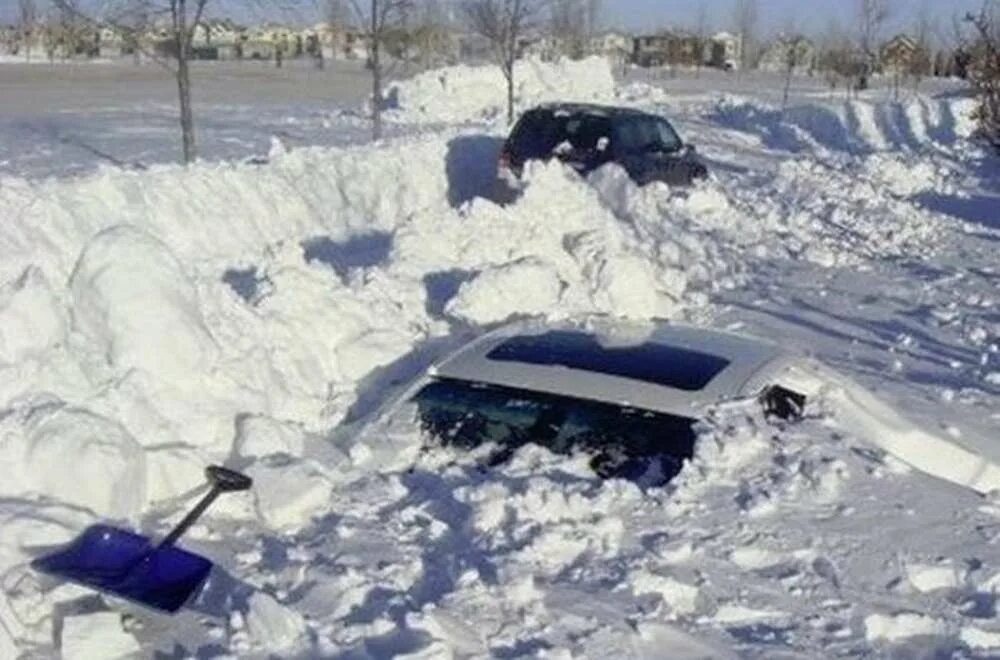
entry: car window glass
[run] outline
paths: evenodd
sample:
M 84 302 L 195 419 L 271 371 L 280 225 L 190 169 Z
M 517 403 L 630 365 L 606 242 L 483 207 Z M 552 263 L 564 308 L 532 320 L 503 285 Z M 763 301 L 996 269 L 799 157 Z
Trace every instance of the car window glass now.
M 615 127 L 615 137 L 618 148 L 628 152 L 640 152 L 650 150 L 660 150 L 666 152 L 678 151 L 682 145 L 680 139 L 669 123 L 662 119 L 645 116 L 636 116 L 622 119 Z
M 536 112 L 525 114 L 515 131 L 515 136 L 513 140 L 513 149 L 520 158 L 540 158 L 548 155 L 558 142 L 559 132 L 559 120 L 555 119 L 550 113 Z
M 591 152 L 598 151 L 598 146 L 602 138 L 608 140 L 611 133 L 610 121 L 605 117 L 589 115 L 577 115 L 564 121 L 563 125 L 564 141 L 568 141 L 576 152 Z
M 731 363 L 725 358 L 684 347 L 652 342 L 623 346 L 604 346 L 593 336 L 585 332 L 554 330 L 542 334 L 511 337 L 491 350 L 487 355 L 488 360 L 546 366 L 556 366 L 651 383 L 686 391 L 702 390 Z
M 438 379 L 425 386 L 414 397 L 420 426 L 434 444 L 472 450 L 489 442 L 497 446 L 496 455 L 503 460 L 524 444 L 535 443 L 562 455 L 582 452 L 591 457 L 590 465 L 599 476 L 633 479 L 647 485 L 660 485 L 673 477 L 693 452 L 695 437 L 693 420 L 611 404 L 509 388 L 449 379 Z

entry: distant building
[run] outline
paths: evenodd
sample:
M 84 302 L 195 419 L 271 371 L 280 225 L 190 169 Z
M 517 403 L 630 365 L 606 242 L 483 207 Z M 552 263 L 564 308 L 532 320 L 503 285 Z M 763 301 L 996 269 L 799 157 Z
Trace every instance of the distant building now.
M 632 61 L 639 66 L 645 67 L 672 66 L 697 66 L 703 63 L 704 49 L 703 39 L 687 31 L 676 30 L 663 32 L 656 34 L 636 37 L 633 41 Z
M 739 36 L 726 32 L 718 32 L 709 38 L 705 47 L 707 51 L 704 56 L 705 62 L 716 68 L 731 69 L 737 68 L 742 58 L 742 40 Z
M 615 62 L 622 63 L 630 58 L 633 47 L 633 41 L 631 37 L 625 34 L 617 32 L 608 32 L 591 37 L 587 46 L 587 54 L 603 56 Z
M 13 55 L 17 53 L 18 49 L 18 30 L 12 25 L 0 25 L 0 53 Z
M 895 75 L 901 75 L 911 73 L 915 70 L 920 70 L 925 73 L 930 73 L 932 69 L 932 58 L 930 52 L 915 39 L 905 34 L 898 34 L 883 45 L 879 52 L 881 70 L 886 74 Z
M 812 40 L 800 35 L 782 36 L 769 43 L 760 57 L 759 68 L 764 71 L 775 72 L 784 72 L 788 70 L 790 63 L 794 74 L 803 74 L 812 72 L 816 66 L 816 50 Z

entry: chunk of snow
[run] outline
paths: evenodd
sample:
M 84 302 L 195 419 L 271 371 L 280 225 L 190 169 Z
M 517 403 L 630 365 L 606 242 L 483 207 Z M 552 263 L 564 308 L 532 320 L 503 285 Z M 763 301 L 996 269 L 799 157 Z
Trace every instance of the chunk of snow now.
M 142 651 L 141 646 L 133 635 L 125 631 L 122 624 L 122 614 L 115 612 L 97 612 L 91 614 L 68 616 L 63 620 L 61 642 L 61 657 L 65 660 L 90 660 L 97 657 L 112 659 L 136 656 Z
M 274 460 L 257 463 L 246 471 L 255 481 L 252 490 L 258 514 L 263 523 L 274 530 L 286 532 L 296 531 L 306 525 L 316 516 L 326 512 L 329 506 L 332 484 L 324 472 L 313 461 L 289 460 Z
M 249 599 L 249 608 L 245 617 L 246 627 L 250 636 L 258 645 L 271 650 L 287 648 L 302 640 L 306 633 L 307 627 L 304 618 L 296 612 L 283 605 L 266 593 L 256 592 Z
M 103 518 L 135 520 L 147 501 L 145 454 L 141 447 L 123 427 L 112 421 L 85 410 L 70 408 L 56 402 L 8 415 L 0 420 L 0 464 L 5 466 L 5 478 L 0 481 L 0 494 L 14 497 L 29 493 L 50 497 L 75 506 L 86 507 Z
M 259 458 L 277 454 L 285 454 L 291 456 L 301 456 L 304 445 L 304 429 L 299 425 L 289 422 L 283 422 L 269 417 L 257 415 L 244 415 L 237 419 L 234 451 L 243 458 Z
M 456 296 L 447 304 L 446 311 L 449 315 L 468 322 L 483 325 L 499 322 L 520 314 L 529 315 L 541 315 L 553 309 L 558 302 L 563 286 L 556 270 L 551 266 L 536 259 L 526 259 L 499 266 L 485 269 L 471 280 L 462 284 Z
M 965 571 L 953 565 L 946 564 L 938 565 L 927 565 L 913 564 L 906 567 L 907 580 L 920 592 L 930 592 L 942 589 L 953 589 L 959 587 L 965 580 Z
M 660 596 L 673 612 L 679 615 L 689 615 L 694 613 L 699 607 L 701 592 L 696 586 L 684 583 L 671 577 L 640 570 L 630 574 L 629 580 L 632 591 L 637 595 L 648 594 L 654 594 Z
M 893 615 L 871 614 L 864 619 L 866 639 L 871 642 L 882 640 L 892 642 L 918 637 L 937 637 L 945 635 L 947 631 L 947 626 L 943 621 L 925 615 L 914 613 L 901 613 Z
M 989 631 L 973 626 L 966 626 L 962 628 L 959 636 L 962 642 L 974 650 L 1000 650 L 1000 631 Z
M 101 232 L 91 240 L 80 257 L 70 281 L 73 300 L 73 329 L 84 342 L 82 347 L 99 379 L 105 369 L 110 369 L 111 375 L 120 375 L 131 369 L 141 369 L 162 378 L 185 383 L 196 379 L 210 368 L 217 350 L 200 311 L 195 289 L 180 264 L 164 243 L 138 228 L 127 226 L 116 226 Z
M 33 266 L 26 269 L 19 278 L 0 286 L 0 363 L 14 364 L 30 358 L 36 358 L 54 346 L 64 341 L 66 330 L 65 313 L 56 299 L 45 275 L 39 268 Z

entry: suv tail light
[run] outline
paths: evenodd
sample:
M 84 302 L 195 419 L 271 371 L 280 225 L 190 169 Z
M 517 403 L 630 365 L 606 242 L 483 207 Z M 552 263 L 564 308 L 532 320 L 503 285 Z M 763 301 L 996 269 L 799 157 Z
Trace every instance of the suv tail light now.
M 498 162 L 498 171 L 507 170 L 511 170 L 511 152 L 505 145 L 501 150 L 499 155 Z
M 509 148 L 505 145 L 499 154 L 497 168 L 497 179 L 506 183 L 510 186 L 515 186 L 518 181 L 518 176 L 515 170 L 513 162 L 513 155 Z

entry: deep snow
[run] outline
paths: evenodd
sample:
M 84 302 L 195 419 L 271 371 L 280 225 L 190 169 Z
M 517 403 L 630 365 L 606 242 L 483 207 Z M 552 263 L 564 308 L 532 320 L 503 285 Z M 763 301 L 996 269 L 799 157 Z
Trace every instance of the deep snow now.
M 557 164 L 530 166 L 524 196 L 506 208 L 484 200 L 503 133 L 495 100 L 473 89 L 495 89 L 496 71 L 444 70 L 399 85 L 392 119 L 420 130 L 376 145 L 273 149 L 267 165 L 232 162 L 103 170 L 80 178 L 2 178 L 0 189 L 0 467 L 0 643 L 26 653 L 89 656 L 101 639 L 116 648 L 188 654 L 463 657 L 495 656 L 674 657 L 789 657 L 885 653 L 989 657 L 999 651 L 1000 501 L 922 475 L 857 431 L 826 396 L 818 398 L 797 425 L 774 425 L 749 404 L 712 411 L 702 429 L 695 458 L 669 488 L 643 492 L 631 482 L 597 482 L 584 463 L 527 446 L 508 464 L 484 473 L 470 456 L 425 451 L 405 411 L 361 433 L 360 428 L 406 382 L 449 349 L 509 318 L 600 313 L 636 319 L 666 317 L 750 331 L 813 354 L 872 390 L 921 428 L 1000 461 L 1000 313 L 997 309 L 998 161 L 969 141 L 968 102 L 956 97 L 808 101 L 783 112 L 749 95 L 670 95 L 670 84 L 613 86 L 608 70 L 592 63 L 546 73 L 522 90 L 524 104 L 554 93 L 630 103 L 664 112 L 708 159 L 716 178 L 691 190 L 637 189 L 617 168 L 602 169 L 585 182 Z M 184 542 L 221 565 L 191 611 L 169 620 L 41 578 L 25 566 L 38 547 L 65 541 L 89 521 L 111 518 L 162 534 L 197 495 L 204 463 L 240 466 L 256 479 L 253 494 L 222 500 Z M 431 91 L 449 79 L 466 91 L 436 108 Z

